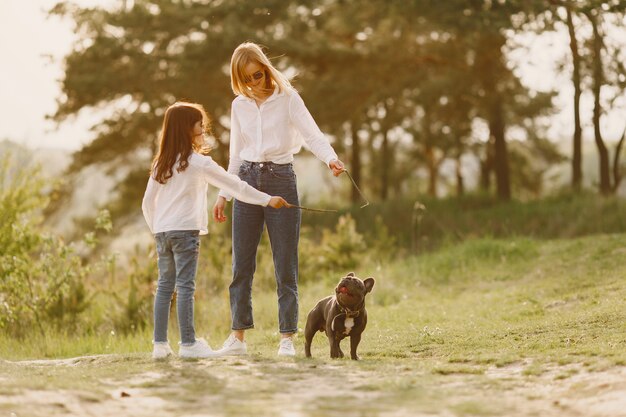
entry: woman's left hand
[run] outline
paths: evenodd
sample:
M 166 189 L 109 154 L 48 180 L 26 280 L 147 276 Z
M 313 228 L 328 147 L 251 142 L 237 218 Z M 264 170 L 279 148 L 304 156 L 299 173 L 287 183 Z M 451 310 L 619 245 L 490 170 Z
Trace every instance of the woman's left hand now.
M 337 159 L 334 159 L 329 162 L 329 166 L 332 171 L 334 176 L 336 177 L 340 175 L 345 169 L 344 165 L 341 161 Z

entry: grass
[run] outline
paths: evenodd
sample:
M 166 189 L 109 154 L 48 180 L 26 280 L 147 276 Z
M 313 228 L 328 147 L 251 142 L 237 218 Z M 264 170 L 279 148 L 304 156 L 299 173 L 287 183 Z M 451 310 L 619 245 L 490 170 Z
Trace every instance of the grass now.
M 371 260 L 356 272 L 360 277 L 374 276 L 377 282 L 367 301 L 370 320 L 358 351 L 364 361 L 330 360 L 326 338 L 318 333 L 313 342 L 313 359 L 277 360 L 276 301 L 274 292 L 256 290 L 254 302 L 257 328 L 246 335 L 251 352 L 248 357 L 197 361 L 154 362 L 149 359 L 151 328 L 126 336 L 111 333 L 84 335 L 49 333 L 45 337 L 34 334 L 21 341 L 0 337 L 0 357 L 12 360 L 71 357 L 105 353 L 116 354 L 58 366 L 0 361 L 0 411 L 21 408 L 7 400 L 26 390 L 73 390 L 94 403 L 106 402 L 121 389 L 131 390 L 131 396 L 152 395 L 167 401 L 170 408 L 193 413 L 201 407 L 217 407 L 218 415 L 378 416 L 388 410 L 397 410 L 400 415 L 437 413 L 445 409 L 453 415 L 508 415 L 517 406 L 501 395 L 505 390 L 520 389 L 521 381 L 540 381 L 544 378 L 563 383 L 584 373 L 602 372 L 626 365 L 626 272 L 624 234 L 607 234 L 564 240 L 503 239 L 483 238 L 446 246 L 439 251 L 386 264 Z M 219 299 L 207 300 L 199 292 L 196 311 L 197 332 L 216 346 L 227 336 L 229 321 L 226 288 Z M 329 276 L 301 287 L 301 329 L 308 311 L 319 298 L 331 293 L 334 280 Z M 546 400 L 546 395 L 522 392 L 526 402 Z M 177 327 L 173 321 L 170 328 L 171 342 L 177 343 Z M 508 377 L 495 379 L 490 375 L 501 368 Z M 302 353 L 303 337 L 297 338 L 297 348 Z M 337 396 L 329 401 L 329 390 Z M 284 408 L 292 413 L 280 414 Z M 342 345 L 348 351 L 347 339 Z
M 479 239 L 448 247 L 437 252 L 384 265 L 369 264 L 356 273 L 362 277 L 374 276 L 377 281 L 373 292 L 368 296 L 369 326 L 361 348 L 363 354 L 375 357 L 409 357 L 438 359 L 447 358 L 456 363 L 504 363 L 535 356 L 563 359 L 572 356 L 609 359 L 616 364 L 626 361 L 623 349 L 626 338 L 626 286 L 624 282 L 626 267 L 623 262 L 624 235 L 618 234 L 552 241 Z M 101 334 L 81 335 L 50 332 L 44 337 L 34 333 L 25 340 L 17 341 L 4 336 L 0 338 L 0 357 L 7 359 L 57 358 L 103 353 L 137 353 L 150 351 L 151 328 L 129 335 L 121 335 L 112 330 Z M 220 300 L 205 300 L 200 290 L 196 302 L 197 332 L 216 346 L 228 335 L 229 314 L 225 288 Z M 248 333 L 249 342 L 261 354 L 270 353 L 276 346 L 277 309 L 274 292 L 256 292 L 254 302 L 257 329 Z M 301 288 L 301 329 L 308 311 L 319 298 L 331 293 L 333 284 L 328 278 Z M 313 342 L 318 356 L 325 356 L 326 342 L 320 333 Z M 170 327 L 170 339 L 176 344 L 178 331 L 174 315 Z

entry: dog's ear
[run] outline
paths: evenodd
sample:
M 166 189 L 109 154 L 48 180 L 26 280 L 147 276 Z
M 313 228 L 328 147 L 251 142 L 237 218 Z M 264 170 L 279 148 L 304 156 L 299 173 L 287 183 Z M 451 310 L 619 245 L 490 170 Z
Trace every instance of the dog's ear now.
M 371 292 L 371 291 L 373 288 L 375 282 L 374 278 L 370 277 L 363 281 L 365 286 L 366 292 L 367 293 Z
M 355 275 L 355 273 L 353 272 L 349 272 L 347 275 L 347 277 L 354 277 Z

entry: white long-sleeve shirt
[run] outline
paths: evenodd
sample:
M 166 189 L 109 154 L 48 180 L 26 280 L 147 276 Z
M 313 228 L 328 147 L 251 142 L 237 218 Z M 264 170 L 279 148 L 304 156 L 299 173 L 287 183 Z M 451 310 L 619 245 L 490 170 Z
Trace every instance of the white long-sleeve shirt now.
M 142 203 L 142 210 L 146 221 L 153 234 L 161 232 L 176 230 L 199 230 L 201 235 L 208 233 L 208 213 L 207 198 L 208 184 L 228 191 L 238 199 L 247 203 L 267 206 L 272 196 L 257 190 L 234 175 L 230 174 L 208 156 L 192 153 L 188 159 L 189 165 L 183 172 L 177 172 L 178 162 L 174 164 L 173 175 L 165 184 L 160 184 L 150 175 Z
M 272 95 L 258 107 L 254 99 L 238 95 L 233 101 L 231 109 L 230 154 L 228 172 L 237 176 L 242 161 L 261 162 L 273 162 L 279 164 L 285 164 L 293 161 L 293 155 L 299 152 L 304 140 L 313 154 L 319 159 L 328 165 L 332 159 L 338 159 L 337 155 L 328 141 L 317 125 L 297 91 L 293 89 L 287 92 L 278 92 L 277 87 Z M 229 200 L 233 197 L 227 190 L 222 189 L 219 194 Z

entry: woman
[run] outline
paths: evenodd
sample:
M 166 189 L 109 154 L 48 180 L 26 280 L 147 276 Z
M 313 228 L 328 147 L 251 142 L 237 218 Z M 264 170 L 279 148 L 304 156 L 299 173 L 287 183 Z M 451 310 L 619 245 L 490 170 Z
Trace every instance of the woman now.
M 235 174 L 258 190 L 285 198 L 290 204 L 299 205 L 295 175 L 292 167 L 293 155 L 300 150 L 303 139 L 316 157 L 328 165 L 336 177 L 343 172 L 344 166 L 308 111 L 299 95 L 292 87 L 287 77 L 275 68 L 257 44 L 246 42 L 236 47 L 231 60 L 231 86 L 237 97 L 233 100 L 231 112 L 230 156 L 228 172 Z M 265 225 L 268 230 L 273 256 L 278 296 L 280 342 L 278 356 L 295 356 L 292 336 L 297 332 L 298 314 L 298 244 L 300 225 L 300 210 L 296 208 L 272 211 L 236 200 L 233 206 L 233 280 L 229 288 L 233 331 L 220 350 L 220 354 L 245 354 L 247 350 L 244 337 L 244 331 L 254 327 L 252 311 L 251 292 L 257 248 Z M 226 203 L 233 197 L 225 190 L 221 190 L 213 208 L 213 217 L 218 222 L 226 221 L 224 210 Z

